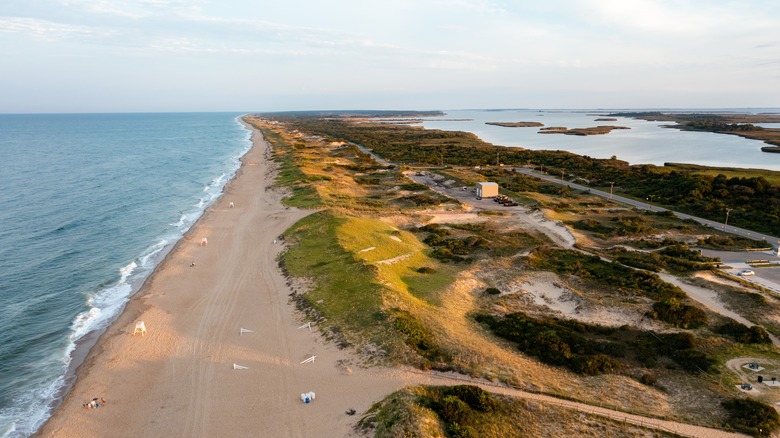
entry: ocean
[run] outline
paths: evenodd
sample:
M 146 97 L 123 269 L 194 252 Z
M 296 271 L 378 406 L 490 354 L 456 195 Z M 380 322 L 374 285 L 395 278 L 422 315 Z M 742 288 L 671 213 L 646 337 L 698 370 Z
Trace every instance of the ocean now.
M 617 121 L 595 121 L 612 112 L 641 111 L 673 111 L 664 109 L 582 110 L 550 109 L 508 109 L 504 110 L 452 110 L 440 117 L 426 117 L 422 124 L 427 129 L 457 130 L 474 133 L 485 141 L 498 145 L 525 148 L 533 150 L 563 150 L 596 158 L 609 158 L 614 156 L 631 164 L 649 164 L 662 165 L 667 162 L 699 164 L 708 166 L 763 169 L 780 171 L 780 154 L 761 152 L 761 148 L 765 143 L 736 136 L 704 132 L 682 131 L 663 127 L 671 122 L 652 122 L 624 117 L 617 117 Z M 583 128 L 604 125 L 624 126 L 631 129 L 616 130 L 604 135 L 578 136 L 555 134 L 538 134 L 539 127 L 504 127 L 484 124 L 488 122 L 522 122 L 541 122 L 547 127 Z M 728 108 L 724 109 L 674 109 L 673 112 L 714 112 L 755 114 L 760 113 L 780 114 L 780 108 Z M 766 127 L 775 127 L 779 124 L 757 124 Z
M 0 437 L 29 437 L 49 417 L 52 403 L 65 389 L 71 358 L 78 341 L 108 326 L 167 251 L 220 194 L 239 166 L 239 158 L 251 147 L 250 134 L 238 121 L 240 114 L 218 113 L 0 115 L 0 182 L 0 323 Z

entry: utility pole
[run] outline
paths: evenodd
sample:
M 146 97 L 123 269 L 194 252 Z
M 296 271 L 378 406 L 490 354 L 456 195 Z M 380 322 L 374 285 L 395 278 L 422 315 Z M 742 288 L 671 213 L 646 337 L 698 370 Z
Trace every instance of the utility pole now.
M 730 212 L 731 211 L 733 210 L 731 208 L 727 208 L 726 211 L 726 217 L 723 228 L 725 232 L 725 230 L 727 226 Z
M 499 156 L 500 152 L 498 150 L 496 153 L 497 157 L 496 166 L 499 167 L 500 167 L 500 161 Z
M 610 194 L 609 199 L 612 200 L 613 196 L 613 190 L 614 182 L 610 182 Z

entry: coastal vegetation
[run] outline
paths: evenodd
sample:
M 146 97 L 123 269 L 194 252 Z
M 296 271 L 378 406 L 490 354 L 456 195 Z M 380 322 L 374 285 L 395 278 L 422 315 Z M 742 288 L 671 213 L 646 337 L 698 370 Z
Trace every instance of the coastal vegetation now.
M 280 165 L 276 184 L 291 192 L 287 204 L 319 210 L 283 233 L 286 249 L 279 260 L 294 290 L 292 298 L 304 316 L 341 347 L 355 350 L 365 364 L 410 365 L 425 370 L 453 371 L 533 391 L 611 406 L 616 409 L 689 420 L 694 417 L 709 425 L 727 425 L 727 407 L 711 409 L 734 397 L 733 380 L 724 363 L 735 356 L 780 359 L 766 338 L 780 329 L 770 318 L 756 319 L 763 327 L 743 327 L 689 300 L 684 292 L 655 273 L 714 276 L 718 261 L 701 256 L 691 245 L 737 249 L 763 243 L 737 238 L 670 215 L 619 208 L 602 198 L 514 172 L 501 166 L 480 164 L 456 166 L 454 162 L 500 157 L 500 161 L 524 158 L 580 163 L 580 169 L 617 167 L 628 182 L 648 171 L 661 180 L 668 168 L 636 170 L 616 160 L 595 160 L 560 152 L 513 151 L 484 144 L 471 135 L 383 124 L 364 118 L 353 125 L 341 118 L 315 119 L 284 117 L 252 120 L 273 145 L 272 154 Z M 497 436 L 503 422 L 525 418 L 527 402 L 506 397 L 490 412 L 473 408 L 465 396 L 429 387 L 415 387 L 389 396 L 375 406 L 361 422 L 375 436 L 390 436 L 406 430 L 430 436 Z M 517 222 L 503 206 L 470 212 L 446 191 L 489 179 L 500 182 L 503 192 L 520 205 L 567 225 L 578 241 L 572 248 L 559 248 L 548 237 Z M 724 300 L 758 318 L 755 304 L 778 309 L 779 300 L 754 289 L 729 289 L 701 279 L 697 280 L 721 291 Z M 579 310 L 564 314 L 535 303 L 531 285 L 544 277 Z M 606 323 L 586 316 L 610 311 L 624 322 Z M 408 176 L 422 173 L 438 187 L 436 192 L 426 185 Z M 439 165 L 445 160 L 447 168 L 415 170 L 409 164 Z M 380 165 L 358 144 L 390 161 Z M 561 430 L 572 430 L 577 421 L 562 421 Z M 692 179 L 705 169 L 680 171 Z M 586 179 L 583 173 L 570 172 L 566 179 Z M 626 184 L 619 186 L 620 192 L 643 189 Z M 536 427 L 534 422 L 525 421 L 522 430 Z M 608 420 L 591 420 L 604 428 Z
M 356 143 L 366 147 L 391 162 L 424 166 L 504 166 L 534 167 L 554 175 L 563 172 L 567 180 L 575 180 L 597 188 L 614 187 L 614 193 L 652 202 L 670 209 L 720 222 L 724 220 L 728 209 L 731 224 L 765 233 L 777 233 L 776 223 L 780 223 L 780 172 L 727 169 L 710 169 L 694 166 L 668 165 L 664 166 L 644 165 L 631 166 L 615 157 L 608 159 L 596 159 L 563 151 L 534 151 L 517 148 L 497 147 L 481 141 L 471 133 L 427 130 L 416 127 L 366 122 L 353 124 L 349 119 L 281 118 L 293 128 L 334 139 Z
M 602 135 L 607 134 L 616 129 L 631 129 L 627 127 L 617 126 L 595 126 L 597 127 L 579 128 L 552 127 L 546 128 L 541 128 L 539 132 L 541 134 L 559 134 L 585 136 L 590 135 Z
M 404 388 L 375 403 L 359 423 L 357 428 L 361 432 L 377 438 L 405 437 L 496 438 L 511 436 L 573 436 L 672 437 L 677 435 L 632 425 L 554 405 L 528 401 L 507 396 L 489 393 L 475 386 L 459 385 L 450 387 L 434 386 L 419 386 Z
M 540 122 L 487 122 L 484 124 L 504 127 L 542 127 L 545 125 Z

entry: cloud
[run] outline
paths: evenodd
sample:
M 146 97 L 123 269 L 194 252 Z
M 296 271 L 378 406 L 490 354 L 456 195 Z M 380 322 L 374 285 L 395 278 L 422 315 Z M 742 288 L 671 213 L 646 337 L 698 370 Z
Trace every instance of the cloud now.
M 193 0 L 55 0 L 58 4 L 67 8 L 78 8 L 86 12 L 101 15 L 107 15 L 117 17 L 133 19 L 140 19 L 149 17 L 185 13 L 192 11 L 199 11 L 203 1 Z
M 114 32 L 106 29 L 100 29 L 88 26 L 76 25 L 60 23 L 39 19 L 18 17 L 0 17 L 0 32 L 13 33 L 18 33 L 32 36 L 39 39 L 50 41 L 54 41 L 72 37 L 100 37 L 109 35 Z

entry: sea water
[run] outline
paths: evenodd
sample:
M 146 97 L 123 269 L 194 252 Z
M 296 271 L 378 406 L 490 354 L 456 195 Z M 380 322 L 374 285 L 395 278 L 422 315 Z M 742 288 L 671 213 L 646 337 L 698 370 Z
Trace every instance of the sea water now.
M 732 135 L 703 132 L 684 131 L 665 127 L 673 122 L 654 122 L 624 117 L 615 117 L 617 121 L 595 121 L 613 112 L 658 111 L 665 112 L 669 110 L 653 110 L 634 109 L 626 110 L 508 109 L 504 110 L 450 110 L 444 116 L 424 118 L 423 124 L 424 128 L 472 132 L 485 141 L 497 145 L 538 150 L 563 150 L 596 158 L 616 158 L 634 164 L 688 163 L 717 167 L 753 168 L 780 171 L 780 154 L 763 152 L 761 148 L 765 143 Z M 631 129 L 617 129 L 602 135 L 580 136 L 557 134 L 539 134 L 539 127 L 504 127 L 486 124 L 486 122 L 540 122 L 546 127 L 584 128 L 605 125 L 626 127 Z M 754 114 L 759 113 L 780 113 L 780 108 L 745 109 L 676 109 L 672 112 L 724 112 Z M 775 127 L 779 124 L 756 124 L 765 127 Z
M 219 195 L 239 166 L 239 159 L 251 146 L 249 131 L 238 122 L 239 114 L 217 113 L 146 114 L 0 115 L 0 306 L 0 437 L 22 437 L 31 435 L 51 414 L 51 406 L 63 389 L 75 346 L 85 335 L 103 329 L 117 316 L 128 299 L 167 251 Z

